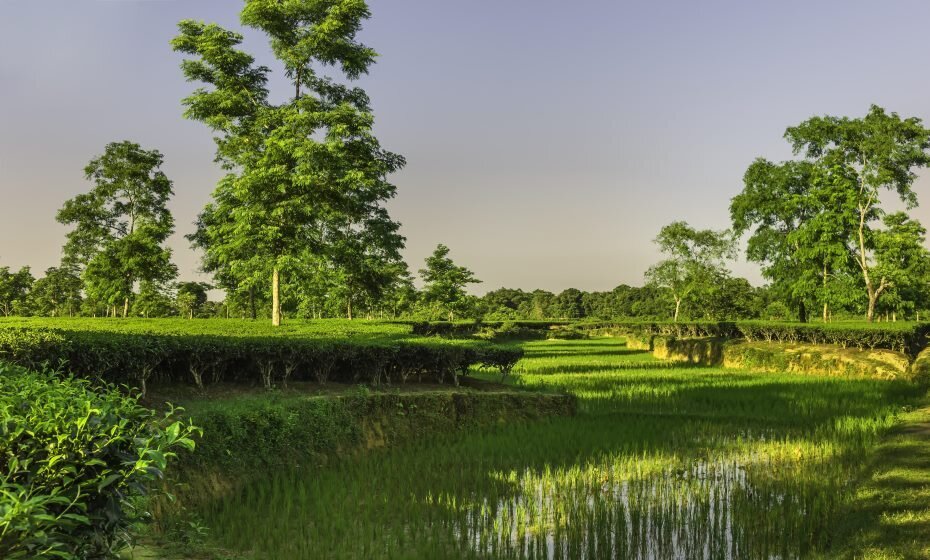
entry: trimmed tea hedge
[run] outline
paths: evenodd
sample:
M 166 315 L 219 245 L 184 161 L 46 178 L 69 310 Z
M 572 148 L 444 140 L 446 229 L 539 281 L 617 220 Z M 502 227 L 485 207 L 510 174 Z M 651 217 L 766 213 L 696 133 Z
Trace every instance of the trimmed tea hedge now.
M 930 323 L 828 323 L 824 324 L 810 323 L 805 324 L 756 321 L 734 322 L 672 322 L 625 322 L 593 323 L 581 324 L 576 327 L 596 333 L 630 335 L 645 339 L 651 336 L 669 336 L 677 338 L 706 338 L 744 339 L 750 342 L 758 341 L 788 343 L 830 344 L 848 348 L 856 348 L 861 350 L 888 349 L 904 353 L 913 358 L 927 345 L 930 332 Z
M 712 322 L 708 321 L 688 322 L 656 322 L 634 321 L 614 321 L 609 322 L 579 323 L 576 328 L 598 334 L 635 335 L 642 338 L 653 336 L 670 336 L 678 338 L 715 337 L 722 338 L 735 338 L 740 336 L 735 322 Z
M 458 383 L 458 377 L 466 373 L 471 365 L 492 366 L 505 375 L 522 356 L 522 349 L 479 341 L 343 339 L 260 336 L 181 335 L 173 334 L 20 328 L 2 328 L 0 332 L 0 359 L 33 368 L 47 363 L 78 375 L 93 375 L 109 382 L 131 384 L 144 390 L 151 379 L 163 382 L 190 381 L 202 389 L 206 383 L 222 381 L 259 381 L 266 387 L 292 380 L 312 380 L 323 384 L 329 381 L 352 383 L 404 383 L 411 380 Z
M 738 323 L 737 327 L 741 335 L 749 342 L 757 341 L 791 343 L 832 344 L 845 348 L 870 349 L 888 349 L 904 353 L 913 358 L 927 345 L 927 337 L 930 332 L 930 324 L 920 323 L 892 323 L 872 324 L 862 323 L 790 324 L 748 321 Z
M 421 336 L 435 336 L 457 338 L 466 338 L 492 331 L 502 337 L 518 338 L 522 337 L 537 338 L 544 338 L 549 330 L 558 327 L 570 325 L 571 321 L 521 321 L 517 321 L 459 322 L 437 321 L 427 321 L 411 323 L 413 334 Z

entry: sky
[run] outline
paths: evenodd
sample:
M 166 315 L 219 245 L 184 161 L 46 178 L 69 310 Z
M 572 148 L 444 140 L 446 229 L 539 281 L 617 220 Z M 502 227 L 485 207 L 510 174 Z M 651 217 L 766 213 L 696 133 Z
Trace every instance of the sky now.
M 370 0 L 372 14 L 359 39 L 379 52 L 378 63 L 358 83 L 372 97 L 376 133 L 384 147 L 407 157 L 407 167 L 391 177 L 399 194 L 387 205 L 407 239 L 405 258 L 415 272 L 439 242 L 450 246 L 452 258 L 484 280 L 475 293 L 497 288 L 608 290 L 621 283 L 642 285 L 644 270 L 661 258 L 652 242 L 660 227 L 676 219 L 718 230 L 729 226 L 728 201 L 741 190 L 744 170 L 758 156 L 780 161 L 791 156 L 783 130 L 817 114 L 864 116 L 871 103 L 930 122 L 930 64 L 926 40 L 930 3 L 923 0 L 716 1 Z M 58 264 L 66 230 L 54 217 L 65 200 L 90 188 L 81 170 L 108 142 L 128 139 L 165 154 L 164 170 L 174 183 L 173 211 L 178 229 L 170 241 L 182 279 L 208 279 L 198 273 L 199 256 L 184 239 L 219 178 L 210 131 L 203 124 L 184 120 L 180 101 L 196 87 L 185 82 L 169 44 L 179 19 L 207 20 L 245 33 L 244 48 L 277 71 L 264 36 L 240 28 L 238 0 L 0 0 L 0 266 L 31 266 L 35 275 Z M 930 225 L 930 174 L 923 173 L 915 188 L 923 205 L 913 215 Z M 740 260 L 730 268 L 758 285 L 761 281 L 757 265 Z M 287 87 L 282 80 L 272 80 L 272 93 Z

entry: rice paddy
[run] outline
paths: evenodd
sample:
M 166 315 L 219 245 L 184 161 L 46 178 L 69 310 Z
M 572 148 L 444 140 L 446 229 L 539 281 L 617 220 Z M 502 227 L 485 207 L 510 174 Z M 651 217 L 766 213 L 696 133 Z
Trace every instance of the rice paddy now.
M 571 392 L 580 398 L 578 416 L 501 426 L 495 429 L 376 453 L 327 466 L 269 473 L 234 494 L 217 498 L 199 511 L 216 545 L 256 558 L 800 558 L 831 547 L 835 520 L 855 494 L 865 460 L 902 413 L 920 398 L 920 390 L 907 382 L 744 372 L 660 362 L 645 352 L 628 350 L 621 339 L 526 342 L 526 356 L 514 370 L 513 383 L 526 389 Z

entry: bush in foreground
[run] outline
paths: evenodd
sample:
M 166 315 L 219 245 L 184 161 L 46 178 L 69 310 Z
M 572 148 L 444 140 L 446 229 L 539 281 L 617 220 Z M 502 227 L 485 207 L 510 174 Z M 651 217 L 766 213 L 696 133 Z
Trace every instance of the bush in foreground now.
M 61 377 L 50 371 L 37 372 L 0 363 L 0 559 L 55 558 L 64 559 L 111 558 L 130 541 L 129 529 L 135 524 L 147 519 L 146 495 L 179 449 L 193 450 L 195 427 L 175 420 L 175 409 L 163 415 L 137 404 L 137 396 L 122 394 L 115 386 L 92 387 L 88 381 Z

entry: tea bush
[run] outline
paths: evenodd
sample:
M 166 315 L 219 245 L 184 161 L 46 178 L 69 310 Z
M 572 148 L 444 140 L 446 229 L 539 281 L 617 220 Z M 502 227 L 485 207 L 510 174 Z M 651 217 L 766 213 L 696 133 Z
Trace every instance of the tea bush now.
M 620 322 L 581 323 L 576 327 L 597 334 L 616 334 L 639 337 L 658 336 L 681 338 L 706 338 L 744 339 L 750 342 L 764 342 L 830 344 L 862 350 L 887 349 L 904 353 L 913 358 L 927 345 L 930 332 L 930 323 L 847 323 L 843 322 L 819 324 L 815 323 L 789 323 L 764 321 L 717 322 Z
M 38 372 L 0 363 L 0 559 L 54 558 L 65 559 L 111 558 L 129 542 L 129 527 L 147 518 L 145 497 L 179 450 L 193 450 L 196 427 L 175 419 L 176 408 L 162 415 L 138 404 L 136 396 L 123 394 L 114 386 L 92 387 L 89 381 L 62 377 L 48 370 Z
M 76 375 L 92 375 L 114 383 L 132 384 L 144 392 L 150 379 L 166 382 L 190 382 L 202 389 L 206 383 L 222 381 L 259 382 L 267 388 L 293 380 L 312 380 L 323 384 L 330 381 L 349 383 L 405 383 L 411 380 L 458 383 L 459 376 L 465 374 L 472 365 L 516 362 L 522 355 L 522 350 L 516 346 L 498 345 L 478 340 L 459 340 L 400 338 L 392 335 L 381 338 L 344 336 L 338 333 L 328 338 L 321 336 L 301 336 L 190 334 L 175 331 L 163 332 L 52 329 L 18 326 L 0 328 L 0 359 L 28 367 L 46 363 L 63 367 Z

